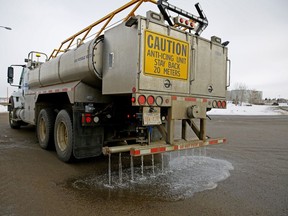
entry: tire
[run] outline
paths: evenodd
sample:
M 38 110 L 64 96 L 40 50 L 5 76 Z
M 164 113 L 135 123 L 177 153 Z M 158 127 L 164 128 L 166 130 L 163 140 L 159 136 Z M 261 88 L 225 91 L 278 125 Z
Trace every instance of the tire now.
M 14 118 L 14 113 L 13 109 L 14 110 L 12 106 L 9 111 L 9 123 L 11 128 L 14 129 L 20 129 L 21 123 L 18 121 L 13 120 Z
M 61 110 L 58 114 L 56 118 L 54 129 L 54 139 L 56 151 L 59 158 L 61 160 L 65 162 L 70 162 L 73 158 L 73 141 L 74 143 L 73 135 L 72 120 L 69 114 L 66 110 Z
M 10 97 L 9 101 L 11 104 L 11 106 L 10 104 L 8 108 L 9 112 L 9 123 L 11 128 L 14 129 L 19 129 L 21 125 L 21 123 L 22 122 L 13 120 L 15 117 L 14 102 L 12 97 Z
M 37 127 L 36 125 L 37 136 L 39 143 L 40 147 L 44 149 L 52 149 L 54 145 L 54 137 L 53 139 L 54 130 L 55 114 L 54 116 L 53 110 L 48 108 L 49 109 L 42 109 L 39 114 L 37 120 Z

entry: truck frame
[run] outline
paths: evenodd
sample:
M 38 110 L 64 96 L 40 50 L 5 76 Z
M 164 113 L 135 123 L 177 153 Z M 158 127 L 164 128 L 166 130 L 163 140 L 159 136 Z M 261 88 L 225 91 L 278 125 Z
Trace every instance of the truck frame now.
M 74 158 L 78 159 L 122 152 L 130 152 L 131 156 L 147 155 L 199 147 L 216 144 L 225 143 L 226 138 L 211 138 L 206 135 L 206 128 L 207 112 L 213 108 L 226 109 L 226 91 L 230 81 L 230 62 L 228 55 L 227 42 L 223 43 L 219 37 L 213 36 L 210 41 L 199 36 L 208 25 L 208 21 L 199 4 L 194 5 L 200 16 L 193 15 L 162 0 L 133 0 L 62 42 L 59 48 L 54 50 L 49 57 L 43 53 L 33 51 L 29 53 L 24 65 L 11 65 L 8 69 L 8 82 L 12 86 L 14 74 L 14 67 L 19 66 L 23 68 L 17 91 L 12 94 L 9 100 L 9 121 L 11 128 L 17 129 L 24 125 L 31 124 L 36 126 L 36 131 L 39 144 L 43 149 L 56 148 L 57 155 L 63 161 L 68 162 Z M 149 10 L 145 16 L 134 15 L 137 8 L 145 1 L 157 4 L 160 14 Z M 110 21 L 119 13 L 134 5 L 134 7 L 122 23 L 107 28 Z M 87 41 L 87 37 L 94 27 L 103 24 L 93 40 Z M 168 15 L 168 11 L 177 15 L 173 19 Z M 73 47 L 77 37 L 77 44 Z M 191 138 L 192 132 L 196 136 Z M 40 61 L 40 57 L 45 59 Z

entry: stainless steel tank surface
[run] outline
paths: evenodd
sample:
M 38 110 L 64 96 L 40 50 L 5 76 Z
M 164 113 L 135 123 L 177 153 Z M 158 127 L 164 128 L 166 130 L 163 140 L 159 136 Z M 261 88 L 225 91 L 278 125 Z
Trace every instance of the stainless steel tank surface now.
M 102 83 L 102 64 L 103 42 L 103 37 L 101 36 L 99 37 L 77 47 L 77 48 L 70 50 L 55 58 L 30 71 L 28 81 L 30 87 L 35 87 L 52 85 L 80 80 L 83 82 L 95 87 L 100 88 Z

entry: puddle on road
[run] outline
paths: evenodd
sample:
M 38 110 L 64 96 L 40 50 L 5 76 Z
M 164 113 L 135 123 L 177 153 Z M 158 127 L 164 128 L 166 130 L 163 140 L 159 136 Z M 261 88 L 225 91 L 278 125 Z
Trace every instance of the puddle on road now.
M 163 156 L 168 160 L 166 160 L 164 170 L 161 162 L 152 167 L 150 162 L 145 161 L 143 174 L 140 166 L 135 166 L 133 170 L 133 180 L 131 180 L 131 168 L 122 169 L 121 178 L 123 179 L 119 179 L 119 174 L 118 170 L 112 170 L 111 177 L 112 175 L 110 186 L 108 172 L 104 174 L 85 177 L 72 181 L 72 186 L 74 189 L 88 193 L 98 198 L 107 199 L 132 199 L 136 201 L 143 200 L 153 200 L 174 201 L 181 200 L 192 197 L 197 192 L 216 188 L 218 182 L 227 179 L 230 175 L 230 171 L 234 169 L 232 164 L 228 161 L 202 156 L 177 156 L 174 158 L 167 154 Z

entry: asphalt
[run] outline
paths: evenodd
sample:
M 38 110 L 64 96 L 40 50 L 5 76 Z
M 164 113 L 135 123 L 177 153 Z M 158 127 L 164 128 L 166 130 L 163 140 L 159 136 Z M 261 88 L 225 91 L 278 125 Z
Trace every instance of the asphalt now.
M 228 215 L 276 215 L 281 216 L 288 215 L 288 116 L 213 116 L 211 121 L 208 121 L 208 135 L 212 137 L 224 136 L 229 140 L 227 144 L 210 147 L 206 149 L 206 157 L 224 161 L 233 165 L 234 169 L 229 171 L 230 176 L 224 180 L 217 183 L 217 188 L 197 192 L 191 196 L 177 200 L 161 199 L 161 195 L 155 198 L 143 195 L 141 188 L 128 190 L 112 187 L 108 189 L 95 190 L 84 186 L 75 188 L 75 182 L 80 179 L 87 179 L 107 173 L 107 157 L 101 157 L 78 161 L 68 165 L 58 160 L 55 151 L 45 151 L 38 146 L 35 134 L 35 128 L 30 126 L 16 130 L 10 129 L 8 122 L 8 115 L 1 113 L 0 119 L 0 215 L 87 215 L 166 215 Z M 113 170 L 117 168 L 118 162 L 114 156 Z M 123 159 L 123 166 L 129 167 L 129 160 Z M 139 166 L 136 160 L 135 166 Z

